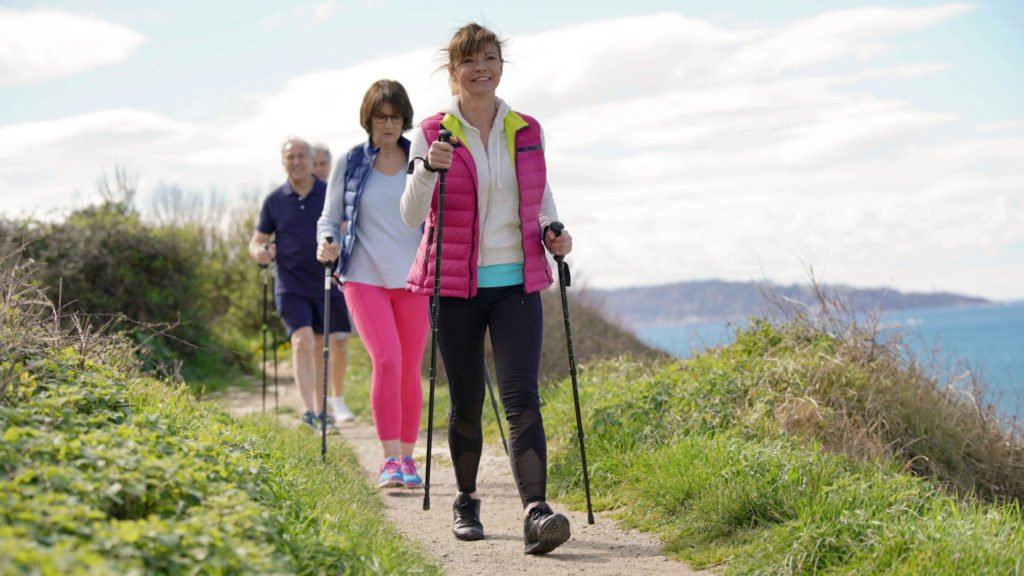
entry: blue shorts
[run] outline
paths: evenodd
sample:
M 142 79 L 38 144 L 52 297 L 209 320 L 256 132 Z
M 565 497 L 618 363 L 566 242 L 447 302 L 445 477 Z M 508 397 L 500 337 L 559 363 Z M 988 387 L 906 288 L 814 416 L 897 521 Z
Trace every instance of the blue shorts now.
M 275 295 L 276 308 L 285 325 L 289 337 L 298 329 L 311 326 L 315 334 L 323 334 L 324 330 L 323 314 L 324 310 L 323 297 L 312 299 L 295 293 L 280 293 Z M 352 331 L 344 298 L 340 290 L 333 290 L 331 296 L 330 317 L 330 333 L 348 333 Z

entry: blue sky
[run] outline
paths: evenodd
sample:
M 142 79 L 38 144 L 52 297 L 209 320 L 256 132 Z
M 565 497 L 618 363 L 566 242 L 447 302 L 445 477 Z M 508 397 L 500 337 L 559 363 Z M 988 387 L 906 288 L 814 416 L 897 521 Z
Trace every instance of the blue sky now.
M 282 177 L 276 144 L 292 133 L 344 150 L 364 137 L 357 124 L 358 101 L 369 82 L 380 77 L 398 78 L 409 89 L 418 113 L 427 114 L 447 99 L 444 74 L 435 72 L 438 52 L 454 29 L 469 20 L 482 21 L 510 40 L 500 96 L 542 120 L 549 148 L 550 176 L 562 217 L 578 239 L 573 259 L 581 280 L 597 288 L 712 278 L 804 282 L 809 268 L 825 281 L 913 290 L 952 290 L 999 299 L 1024 298 L 1024 33 L 1024 3 L 1009 0 L 968 2 L 748 1 L 518 2 L 408 2 L 381 0 L 361 2 L 4 2 L 0 15 L 0 213 L 52 216 L 95 199 L 94 181 L 118 164 L 138 175 L 142 199 L 161 185 L 174 184 L 202 193 L 214 188 L 230 198 L 268 188 Z

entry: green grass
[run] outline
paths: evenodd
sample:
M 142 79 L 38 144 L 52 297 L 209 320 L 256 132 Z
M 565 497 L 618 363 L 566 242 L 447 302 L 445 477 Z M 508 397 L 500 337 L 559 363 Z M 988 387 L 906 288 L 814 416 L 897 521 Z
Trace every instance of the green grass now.
M 595 509 L 609 511 L 628 525 L 660 535 L 669 556 L 728 574 L 1020 574 L 1024 560 L 1024 522 L 1017 500 L 995 505 L 963 488 L 972 480 L 985 480 L 1000 463 L 982 450 L 972 464 L 966 450 L 989 445 L 983 423 L 966 420 L 957 401 L 941 394 L 912 367 L 906 368 L 880 352 L 867 363 L 841 339 L 797 325 L 777 327 L 757 322 L 731 346 L 684 362 L 621 359 L 588 363 L 581 368 L 580 385 Z M 570 382 L 565 379 L 543 390 L 544 412 L 551 450 L 550 493 L 582 509 L 583 490 Z M 370 363 L 357 337 L 350 340 L 346 399 L 355 412 L 369 418 Z M 446 382 L 440 377 L 435 393 L 434 429 L 445 427 L 448 407 Z M 484 407 L 485 436 L 492 445 L 499 441 L 490 405 Z M 914 434 L 919 446 L 906 447 L 898 433 Z M 1009 480 L 1002 485 L 1012 485 L 1014 460 L 1006 460 Z M 869 435 L 858 427 L 870 427 L 889 435 Z M 937 469 L 951 473 L 947 479 L 936 474 Z
M 181 364 L 179 377 L 184 381 L 195 396 L 202 398 L 207 394 L 226 390 L 232 388 L 249 388 L 253 378 L 262 378 L 261 364 L 262 360 L 262 334 L 254 334 L 247 338 L 224 335 L 219 339 L 228 343 L 226 348 L 215 349 L 201 347 L 192 351 L 187 360 Z M 273 343 L 268 336 L 267 349 L 268 383 L 272 377 L 272 365 Z M 290 356 L 289 344 L 285 342 L 278 342 L 278 357 L 279 361 Z
M 320 461 L 319 438 L 284 428 L 265 416 L 237 421 L 210 404 L 194 402 L 185 387 L 170 387 L 156 380 L 131 377 L 65 349 L 50 358 L 36 358 L 23 368 L 21 381 L 9 389 L 0 408 L 0 501 L 0 573 L 74 574 L 153 573 L 250 574 L 269 573 L 330 574 L 436 574 L 440 572 L 384 521 L 376 492 L 367 484 L 352 453 L 339 443 L 332 445 L 326 467 Z
M 594 505 L 632 526 L 659 534 L 668 555 L 728 574 L 1021 574 L 1024 561 L 1024 446 L 1019 429 L 1003 427 L 986 408 L 948 390 L 868 330 L 796 320 L 777 326 L 755 321 L 728 346 L 681 363 L 644 357 L 581 362 L 580 388 Z M 0 573 L 53 574 L 440 573 L 381 519 L 379 500 L 345 446 L 334 443 L 326 467 L 320 463 L 318 437 L 279 427 L 269 416 L 234 420 L 213 406 L 195 400 L 187 388 L 135 376 L 132 347 L 84 328 L 59 330 L 61 318 L 43 296 L 7 273 L 0 275 L 0 561 Z M 549 445 L 549 494 L 582 508 L 583 490 L 571 386 L 565 378 L 541 390 Z M 358 339 L 351 339 L 346 399 L 355 412 L 369 418 L 370 365 Z M 434 428 L 446 427 L 447 387 L 441 378 L 435 391 Z M 486 440 L 499 441 L 490 408 L 485 406 Z
M 243 388 L 249 386 L 253 376 L 236 364 L 231 364 L 224 361 L 223 355 L 205 351 L 196 353 L 190 362 L 182 367 L 182 377 L 194 395 L 201 397 L 208 393 L 226 390 L 230 388 Z
M 715 566 L 724 574 L 1021 574 L 1024 569 L 1024 522 L 1018 500 L 996 499 L 994 504 L 932 476 L 917 476 L 906 451 L 881 452 L 843 449 L 857 442 L 833 434 L 853 430 L 848 424 L 862 404 L 860 392 L 871 389 L 870 369 L 842 356 L 844 367 L 826 372 L 822 365 L 835 365 L 840 344 L 827 334 L 800 340 L 786 329 L 756 324 L 731 346 L 685 362 L 639 362 L 623 359 L 589 364 L 579 377 L 593 500 L 596 510 L 607 510 L 629 525 L 659 534 L 669 555 L 701 567 Z M 544 393 L 544 412 L 551 450 L 551 491 L 580 509 L 585 504 L 571 387 L 567 379 Z M 953 417 L 945 427 L 934 416 L 928 419 L 933 436 L 922 443 L 946 457 L 955 452 L 947 443 L 973 437 L 970 429 L 948 430 L 964 422 Z M 894 382 L 890 399 L 907 394 L 920 380 Z M 885 418 L 895 421 L 908 406 L 894 399 Z M 953 405 L 932 405 L 934 411 L 948 414 Z M 843 427 L 828 421 L 843 413 Z M 958 477 L 983 477 L 958 471 Z M 1009 434 L 1003 434 L 1008 443 L 1018 442 Z M 793 407 L 814 406 L 813 412 Z

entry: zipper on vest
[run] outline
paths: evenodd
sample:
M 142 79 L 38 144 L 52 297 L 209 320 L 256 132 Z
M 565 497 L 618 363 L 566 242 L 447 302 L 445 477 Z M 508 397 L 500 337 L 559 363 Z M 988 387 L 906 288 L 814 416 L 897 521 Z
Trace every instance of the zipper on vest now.
M 477 266 L 477 253 L 479 249 L 479 245 L 482 241 L 482 231 L 476 233 L 478 236 L 478 240 L 471 243 L 471 250 L 470 257 L 467 263 L 468 271 L 468 279 L 466 297 L 470 299 L 475 281 Z M 477 231 L 478 226 L 479 207 L 478 204 L 477 190 L 475 188 L 473 192 L 474 204 L 474 215 L 471 230 Z M 479 183 L 475 183 L 477 187 Z
M 348 220 L 351 225 L 347 227 L 342 244 L 342 251 L 348 245 L 348 255 L 342 259 L 342 268 L 341 273 L 344 274 L 347 270 L 348 262 L 357 240 L 356 233 L 356 222 L 358 215 L 358 208 L 364 188 L 373 164 L 376 153 L 371 150 L 369 158 L 369 164 L 362 163 L 359 167 L 362 172 L 359 177 L 357 187 L 353 194 L 352 211 L 352 217 Z M 342 222 L 346 222 L 347 209 L 344 200 L 347 195 L 346 187 L 348 183 L 346 177 L 342 187 L 343 193 L 343 199 Z
M 478 230 L 479 210 L 478 193 L 479 181 L 479 173 L 473 180 L 473 199 L 474 207 L 471 228 L 472 233 L 476 236 L 476 241 L 471 242 L 471 247 L 470 256 L 467 263 L 468 271 L 468 280 L 466 293 L 466 297 L 470 299 L 476 280 L 477 262 L 478 258 L 477 254 L 480 249 L 480 245 L 482 242 L 482 231 Z
M 528 294 L 527 288 L 528 278 L 528 257 L 527 238 L 524 225 L 523 190 L 522 186 L 519 186 L 518 211 L 520 222 L 521 245 L 523 252 L 523 293 Z M 517 140 L 515 152 L 515 171 L 518 186 L 520 179 L 519 175 L 520 165 L 518 160 L 520 152 L 526 152 L 543 148 L 539 145 L 520 147 Z M 542 254 L 545 264 L 545 270 L 549 281 L 553 281 L 551 277 L 550 267 L 547 264 L 547 253 L 544 244 L 544 235 L 542 230 L 540 238 Z M 540 202 L 543 203 L 543 191 L 542 189 Z M 516 135 L 518 140 L 518 132 Z

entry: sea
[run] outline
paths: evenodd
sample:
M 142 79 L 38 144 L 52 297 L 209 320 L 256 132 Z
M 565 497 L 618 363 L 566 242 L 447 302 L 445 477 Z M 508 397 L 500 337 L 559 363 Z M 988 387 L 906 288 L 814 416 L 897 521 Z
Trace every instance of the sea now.
M 883 313 L 879 319 L 883 335 L 894 330 L 899 331 L 909 353 L 940 377 L 940 381 L 961 386 L 970 380 L 967 376 L 976 375 L 984 386 L 984 401 L 995 406 L 999 415 L 1007 419 L 1024 419 L 1024 301 L 1013 303 L 966 307 L 905 309 Z M 706 320 L 686 323 L 650 325 L 635 330 L 641 340 L 681 358 L 687 358 L 708 348 L 730 343 L 736 330 L 745 324 L 745 320 Z

